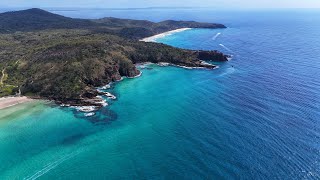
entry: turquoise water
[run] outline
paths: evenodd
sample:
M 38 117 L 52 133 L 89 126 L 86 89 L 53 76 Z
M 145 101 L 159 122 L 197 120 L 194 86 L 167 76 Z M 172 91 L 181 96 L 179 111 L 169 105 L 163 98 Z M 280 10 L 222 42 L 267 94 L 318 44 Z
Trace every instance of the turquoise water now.
M 140 78 L 128 79 L 115 84 L 110 91 L 119 98 L 115 101 L 110 101 L 110 106 L 102 109 L 94 117 L 86 118 L 81 114 L 71 109 L 57 107 L 48 102 L 35 102 L 0 111 L 0 179 L 162 179 L 227 179 L 231 178 L 254 179 L 320 179 L 320 65 L 319 61 L 320 49 L 320 20 L 317 12 L 272 12 L 268 13 L 248 12 L 237 12 L 232 16 L 228 13 L 219 13 L 207 11 L 175 12 L 166 10 L 162 18 L 179 19 L 187 18 L 204 21 L 226 23 L 229 28 L 224 30 L 208 30 L 204 29 L 190 30 L 160 39 L 159 42 L 190 49 L 217 49 L 233 55 L 233 59 L 225 63 L 217 63 L 221 68 L 214 70 L 189 70 L 173 67 L 159 67 L 151 64 L 151 69 L 143 69 L 143 74 Z M 144 18 L 143 13 L 132 11 L 129 17 L 136 16 Z M 160 15 L 151 15 L 147 19 L 156 20 Z M 9 113 L 17 109 L 16 113 Z

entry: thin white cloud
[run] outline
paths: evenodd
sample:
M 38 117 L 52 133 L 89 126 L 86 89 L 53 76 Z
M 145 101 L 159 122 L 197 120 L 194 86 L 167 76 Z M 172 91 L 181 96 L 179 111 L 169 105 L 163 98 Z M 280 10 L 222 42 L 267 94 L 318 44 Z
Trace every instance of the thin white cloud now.
M 320 8 L 320 0 L 76 0 L 78 1 L 70 0 L 14 0 L 6 1 L 0 0 L 0 7 L 64 7 L 89 7 L 110 8 L 119 7 L 123 8 L 138 7 L 175 7 L 179 6 L 188 7 L 192 6 L 201 7 L 234 8 Z

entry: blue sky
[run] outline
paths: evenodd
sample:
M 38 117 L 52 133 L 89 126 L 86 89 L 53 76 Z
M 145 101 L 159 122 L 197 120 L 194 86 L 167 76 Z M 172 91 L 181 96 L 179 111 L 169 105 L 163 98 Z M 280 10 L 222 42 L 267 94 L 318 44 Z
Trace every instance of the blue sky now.
M 149 7 L 175 7 L 188 6 L 205 7 L 228 8 L 320 8 L 320 0 L 7 0 L 0 0 L 0 7 L 79 7 L 102 8 L 126 8 Z

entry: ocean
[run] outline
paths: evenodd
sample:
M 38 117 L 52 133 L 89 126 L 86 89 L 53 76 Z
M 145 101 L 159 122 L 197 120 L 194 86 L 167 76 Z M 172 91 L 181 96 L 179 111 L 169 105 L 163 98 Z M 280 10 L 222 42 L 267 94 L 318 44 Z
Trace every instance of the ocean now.
M 156 65 L 150 65 L 142 70 L 142 76 L 134 79 L 128 79 L 112 84 L 111 92 L 117 96 L 117 100 L 109 100 L 109 106 L 102 109 L 93 117 L 87 117 L 73 109 L 59 107 L 49 102 L 38 101 L 20 105 L 0 111 L 0 179 L 194 179 L 320 179 L 320 31 L 320 13 L 316 10 L 294 10 L 226 11 L 211 9 L 146 9 L 124 10 L 83 9 L 79 10 L 50 10 L 54 12 L 71 17 L 84 18 L 97 18 L 109 16 L 157 21 L 168 19 L 223 23 L 228 29 L 192 29 L 159 39 L 156 41 L 177 47 L 189 49 L 218 50 L 233 56 L 232 60 L 224 63 L 209 62 L 220 66 L 214 70 L 195 69 L 191 70 L 175 67 L 160 67 Z

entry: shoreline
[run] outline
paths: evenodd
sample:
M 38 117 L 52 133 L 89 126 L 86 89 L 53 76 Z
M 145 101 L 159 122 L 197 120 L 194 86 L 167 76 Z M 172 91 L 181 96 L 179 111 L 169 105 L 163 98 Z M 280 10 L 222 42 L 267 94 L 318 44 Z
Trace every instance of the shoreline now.
M 135 76 L 131 77 L 127 77 L 127 78 L 132 79 L 140 77 L 142 75 L 142 71 L 139 71 L 139 74 Z
M 19 104 L 23 104 L 24 103 L 33 101 L 34 100 L 25 96 L 20 96 L 22 97 L 4 97 L 0 98 L 0 110 L 15 106 Z
M 194 29 L 192 28 L 179 28 L 181 29 L 177 29 L 169 31 L 163 33 L 157 34 L 153 36 L 147 37 L 140 40 L 138 41 L 147 42 L 156 42 L 157 39 L 162 38 L 166 36 L 172 35 L 172 34 L 185 31 L 187 30 Z
M 136 64 L 136 67 L 139 67 L 143 69 L 147 67 L 145 66 L 152 64 L 156 65 L 160 67 L 166 67 L 170 66 L 175 67 L 186 69 L 206 69 L 210 70 L 211 69 L 215 69 L 219 68 L 219 66 L 212 64 L 208 63 L 205 61 L 201 60 L 200 63 L 201 65 L 212 66 L 212 68 L 205 67 L 199 66 L 186 66 L 170 63 L 166 62 L 162 62 L 154 63 L 150 62 L 140 63 Z M 136 77 L 131 77 L 134 78 Z M 139 77 L 138 75 L 137 77 Z

